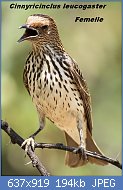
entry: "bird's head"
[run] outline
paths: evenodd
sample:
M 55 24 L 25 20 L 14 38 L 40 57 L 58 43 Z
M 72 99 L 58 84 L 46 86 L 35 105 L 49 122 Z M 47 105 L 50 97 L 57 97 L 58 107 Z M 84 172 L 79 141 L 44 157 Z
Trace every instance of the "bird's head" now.
M 58 31 L 54 20 L 50 17 L 46 15 L 39 14 L 35 14 L 30 16 L 29 16 L 25 24 L 19 27 L 20 29 L 23 28 L 25 29 L 25 31 L 23 35 L 18 41 L 19 42 L 21 42 L 25 40 L 28 40 L 35 44 L 40 43 L 38 42 L 44 43 L 48 41 L 48 42 L 53 40 L 54 41 L 58 41 L 59 39 Z

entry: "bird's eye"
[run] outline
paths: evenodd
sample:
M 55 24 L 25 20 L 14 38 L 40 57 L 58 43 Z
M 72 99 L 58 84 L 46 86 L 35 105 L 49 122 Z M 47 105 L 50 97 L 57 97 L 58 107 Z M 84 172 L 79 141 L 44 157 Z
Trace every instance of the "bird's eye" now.
M 47 30 L 48 29 L 48 25 L 44 25 L 43 27 L 42 25 L 42 30 Z

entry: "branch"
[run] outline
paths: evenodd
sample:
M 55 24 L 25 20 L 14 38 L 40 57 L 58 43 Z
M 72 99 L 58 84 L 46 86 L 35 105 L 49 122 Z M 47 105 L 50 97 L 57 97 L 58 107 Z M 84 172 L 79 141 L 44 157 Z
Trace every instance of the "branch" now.
M 14 130 L 10 128 L 7 122 L 2 121 L 1 123 L 1 127 L 10 137 L 13 144 L 17 143 L 20 147 L 21 146 L 21 145 L 24 141 L 24 139 L 17 134 Z M 27 153 L 30 158 L 32 161 L 33 167 L 36 167 L 39 171 L 41 175 L 43 175 L 48 176 L 49 174 L 45 168 L 39 160 L 38 158 L 32 150 L 31 147 L 30 148 Z M 56 149 L 63 150 L 67 151 L 72 152 L 77 148 L 74 147 L 69 147 L 59 143 L 55 144 L 41 143 L 36 143 L 35 141 L 35 148 L 41 148 Z M 122 165 L 118 160 L 114 160 L 105 156 L 95 153 L 97 152 L 92 152 L 87 150 L 86 151 L 87 156 L 90 156 L 97 159 L 103 160 L 121 169 L 122 169 Z M 80 154 L 82 152 L 76 152 Z M 23 149 L 26 147 L 21 147 Z
M 24 141 L 24 139 L 17 134 L 8 124 L 7 122 L 3 121 L 1 121 L 1 128 L 10 136 L 11 140 L 11 142 L 14 144 L 18 144 L 24 151 L 25 149 L 25 147 L 21 147 L 21 145 Z M 40 161 L 39 159 L 32 150 L 30 146 L 27 152 L 27 156 L 28 155 L 32 162 L 33 167 L 36 167 L 40 173 L 40 175 L 44 176 L 48 176 L 50 175 L 47 171 L 46 169 Z
M 55 144 L 41 143 L 35 143 L 35 148 L 40 148 L 44 149 L 42 148 L 55 149 L 63 150 L 67 151 L 72 152 L 74 153 L 75 147 L 69 147 L 64 145 L 60 143 Z M 87 156 L 88 156 L 98 159 L 103 160 L 121 169 L 122 171 L 122 165 L 118 160 L 114 160 L 111 158 L 107 157 L 103 155 L 97 154 L 96 152 L 92 152 L 87 150 L 85 152 Z M 78 152 L 76 153 L 80 153 L 82 152 Z

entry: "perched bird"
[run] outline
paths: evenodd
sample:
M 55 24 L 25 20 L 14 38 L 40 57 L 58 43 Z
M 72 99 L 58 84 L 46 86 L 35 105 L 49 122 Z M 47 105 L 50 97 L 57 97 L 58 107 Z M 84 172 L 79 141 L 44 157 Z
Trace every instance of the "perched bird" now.
M 82 156 L 71 152 L 67 152 L 66 155 L 65 162 L 68 166 L 73 167 L 81 166 L 89 162 L 101 165 L 106 165 L 107 163 L 101 160 L 95 159 L 86 155 L 85 149 L 101 154 L 103 154 L 97 146 L 92 137 L 92 120 L 91 99 L 89 91 L 86 82 L 81 73 L 75 60 L 71 58 L 65 50 L 60 39 L 55 21 L 47 15 L 39 14 L 35 14 L 28 17 L 26 24 L 21 26 L 20 28 L 25 28 L 25 32 L 21 38 L 17 41 L 20 42 L 27 40 L 32 43 L 32 50 L 28 57 L 24 68 L 23 79 L 25 86 L 33 101 L 37 109 L 39 117 L 40 127 L 32 136 L 33 137 L 43 129 L 45 124 L 45 118 L 48 118 L 50 120 L 59 128 L 64 132 L 66 138 L 66 142 L 68 146 L 76 147 L 76 152 L 79 148 L 82 152 Z M 25 141 L 23 145 L 27 143 L 28 145 L 30 138 Z

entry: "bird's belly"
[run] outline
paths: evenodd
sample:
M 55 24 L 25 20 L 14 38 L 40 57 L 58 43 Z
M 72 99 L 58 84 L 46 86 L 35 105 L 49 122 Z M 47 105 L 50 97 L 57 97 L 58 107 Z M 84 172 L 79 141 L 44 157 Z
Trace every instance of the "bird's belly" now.
M 64 83 L 58 84 L 60 83 L 53 81 L 55 82 L 50 82 L 45 86 L 46 85 L 42 85 L 42 89 L 39 89 L 39 87 L 35 88 L 35 91 L 32 96 L 33 98 L 33 100 L 36 105 L 46 116 L 47 117 L 55 123 L 57 121 L 63 121 L 64 124 L 67 119 L 67 121 L 71 119 L 71 117 L 77 117 L 78 114 L 82 114 L 84 115 L 83 103 L 79 96 L 79 91 L 78 93 L 77 89 L 70 85 L 71 84 L 65 85 Z
M 33 96 L 33 101 L 37 108 L 38 108 L 39 113 L 40 111 L 50 120 L 58 127 L 62 130 L 66 132 L 70 136 L 79 144 L 80 142 L 79 133 L 77 127 L 77 116 L 80 115 L 83 121 L 83 125 L 85 129 L 86 127 L 86 122 L 84 118 L 84 111 L 82 102 L 80 101 L 83 101 L 79 99 L 79 93 L 76 91 L 72 91 L 69 85 L 67 88 L 67 91 L 65 88 L 61 87 L 60 89 L 58 84 L 55 84 L 53 88 L 53 90 L 50 85 L 46 85 L 48 86 L 44 89 L 40 90 L 40 92 L 36 91 Z
M 60 102 L 56 107 L 53 103 L 53 101 L 47 102 L 42 100 L 38 106 L 38 110 L 42 110 L 40 111 L 43 112 L 47 118 L 53 122 L 60 130 L 64 131 L 71 137 L 79 144 L 80 144 L 79 131 L 78 133 L 77 124 L 77 114 L 75 110 L 73 109 L 67 109 L 62 107 L 62 103 Z M 85 122 L 84 119 L 83 122 Z
M 70 118 L 76 117 L 77 113 L 77 111 L 74 105 L 73 106 L 73 101 L 72 103 L 68 102 L 68 104 L 64 97 L 58 98 L 58 97 L 51 94 L 50 93 L 49 97 L 43 96 L 43 95 L 39 98 L 34 98 L 33 101 L 35 103 L 39 110 L 44 113 L 44 115 L 56 124 L 57 123 L 61 123 L 61 125 L 64 125 L 72 119 Z M 69 103 L 69 107 L 68 105 Z

